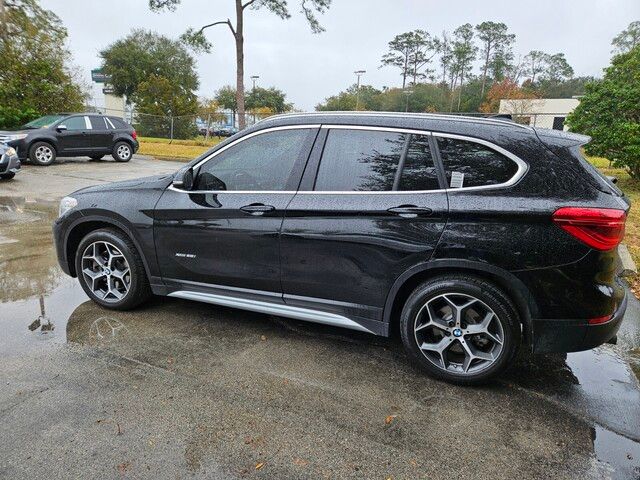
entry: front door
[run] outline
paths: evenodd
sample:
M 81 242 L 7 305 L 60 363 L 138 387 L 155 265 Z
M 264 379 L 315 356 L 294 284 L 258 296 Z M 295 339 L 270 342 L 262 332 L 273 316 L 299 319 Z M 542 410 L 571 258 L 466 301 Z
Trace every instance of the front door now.
M 62 125 L 66 126 L 66 130 L 58 131 L 56 135 L 58 140 L 58 153 L 61 157 L 65 154 L 72 154 L 87 153 L 91 151 L 91 135 L 90 137 L 91 127 L 88 117 L 84 116 L 72 116 L 63 120 L 58 126 Z
M 297 188 L 318 128 L 301 126 L 293 128 L 274 128 L 247 135 L 218 151 L 195 167 L 195 188 L 190 192 L 171 187 L 164 192 L 154 211 L 154 234 L 158 259 L 164 282 L 170 287 L 221 294 L 227 292 L 235 296 L 264 296 L 281 302 L 279 244 L 279 236 L 285 209 L 293 197 Z
M 282 282 L 285 302 L 290 305 L 331 311 L 355 321 L 371 331 L 382 332 L 383 308 L 388 294 L 395 280 L 412 266 L 430 260 L 446 223 L 448 203 L 442 170 L 434 162 L 434 147 L 431 135 L 376 127 L 363 127 L 323 126 L 319 139 L 324 141 L 324 149 L 314 148 L 300 191 L 289 204 L 283 224 L 281 239 L 282 263 Z

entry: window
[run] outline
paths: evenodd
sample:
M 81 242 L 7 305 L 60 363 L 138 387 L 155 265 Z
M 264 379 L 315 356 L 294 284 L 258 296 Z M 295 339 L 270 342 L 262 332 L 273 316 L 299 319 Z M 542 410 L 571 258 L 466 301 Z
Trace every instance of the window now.
M 92 129 L 97 130 L 103 130 L 107 129 L 105 122 L 103 117 L 93 116 L 89 116 L 90 120 L 92 128 Z
M 456 188 L 493 185 L 508 182 L 516 173 L 519 167 L 516 163 L 491 148 L 474 142 L 441 137 L 436 137 L 446 176 L 448 188 Z
M 425 135 L 411 135 L 409 146 L 401 175 L 399 181 L 398 190 L 405 191 L 436 190 L 440 188 L 429 143 L 429 136 Z
M 328 134 L 316 180 L 315 191 L 388 191 L 392 190 L 399 162 L 408 134 L 380 131 L 337 129 L 331 129 Z
M 129 126 L 126 122 L 119 118 L 115 117 L 108 117 L 111 122 L 115 128 L 116 129 L 125 129 L 129 128 Z
M 82 116 L 73 116 L 75 117 L 70 117 L 62 121 L 60 125 L 65 125 L 69 131 L 78 130 L 86 130 L 87 126 L 85 122 L 85 118 Z
M 204 164 L 199 171 L 196 184 L 196 190 L 246 190 L 269 191 L 285 190 L 295 164 L 300 157 L 309 150 L 311 141 L 315 138 L 316 129 L 292 129 L 263 133 L 239 142 L 213 158 Z

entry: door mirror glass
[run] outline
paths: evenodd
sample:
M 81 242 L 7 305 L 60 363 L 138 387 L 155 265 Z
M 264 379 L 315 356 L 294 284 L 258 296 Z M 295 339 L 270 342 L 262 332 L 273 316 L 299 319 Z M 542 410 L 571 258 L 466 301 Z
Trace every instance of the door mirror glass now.
M 193 189 L 194 179 L 193 169 L 189 167 L 179 170 L 174 177 L 173 186 L 180 189 L 189 191 Z
M 67 126 L 63 124 L 61 124 L 57 126 L 56 129 L 58 132 L 66 131 L 67 130 Z

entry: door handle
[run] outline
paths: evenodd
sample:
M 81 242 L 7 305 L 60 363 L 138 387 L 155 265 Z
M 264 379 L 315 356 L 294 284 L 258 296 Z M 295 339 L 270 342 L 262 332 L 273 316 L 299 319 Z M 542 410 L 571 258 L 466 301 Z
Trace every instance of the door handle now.
M 262 215 L 265 213 L 270 212 L 275 210 L 275 207 L 271 205 L 266 205 L 259 203 L 255 203 L 241 207 L 240 206 L 240 210 L 246 213 L 257 216 Z
M 420 216 L 428 216 L 433 213 L 432 209 L 427 207 L 420 207 L 413 205 L 401 205 L 401 206 L 389 208 L 387 211 L 390 213 L 395 214 L 404 218 L 414 218 Z

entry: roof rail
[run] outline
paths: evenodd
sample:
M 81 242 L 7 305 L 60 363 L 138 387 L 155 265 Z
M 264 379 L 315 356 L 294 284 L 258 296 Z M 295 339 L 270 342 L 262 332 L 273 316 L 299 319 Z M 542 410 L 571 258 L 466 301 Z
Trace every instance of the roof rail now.
M 319 112 L 305 112 L 287 113 L 271 116 L 260 121 L 265 121 L 270 119 L 300 117 L 309 116 L 362 116 L 385 117 L 398 118 L 407 117 L 438 120 L 439 119 L 463 122 L 478 123 L 482 123 L 520 128 L 527 130 L 533 130 L 531 127 L 517 123 L 511 120 L 489 117 L 476 117 L 468 115 L 459 115 L 436 113 L 426 113 L 384 112 L 358 111 L 323 111 Z

